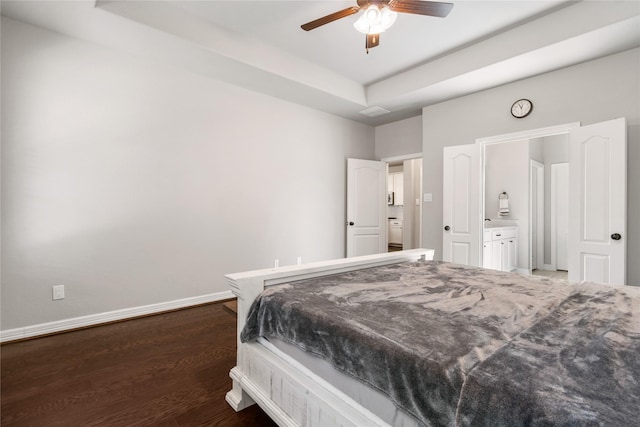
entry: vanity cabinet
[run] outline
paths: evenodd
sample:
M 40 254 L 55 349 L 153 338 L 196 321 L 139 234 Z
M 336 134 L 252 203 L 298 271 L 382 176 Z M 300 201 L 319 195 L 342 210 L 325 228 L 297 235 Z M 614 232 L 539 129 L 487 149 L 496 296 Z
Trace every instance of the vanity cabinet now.
M 517 268 L 517 227 L 499 227 L 484 229 L 483 234 L 483 267 L 503 271 L 515 271 Z
M 388 245 L 396 245 L 402 246 L 402 220 L 394 219 L 388 219 Z

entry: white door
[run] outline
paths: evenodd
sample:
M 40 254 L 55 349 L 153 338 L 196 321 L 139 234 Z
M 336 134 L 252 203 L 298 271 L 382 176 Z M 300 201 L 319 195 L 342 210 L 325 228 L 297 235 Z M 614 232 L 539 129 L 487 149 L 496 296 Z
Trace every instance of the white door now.
M 626 120 L 622 118 L 570 130 L 569 211 L 569 234 L 568 253 L 569 281 L 590 281 L 619 285 L 625 284 L 626 259 Z
M 387 252 L 386 234 L 387 219 L 386 214 L 386 167 L 385 162 L 355 159 L 349 158 L 347 162 L 347 248 L 346 253 L 347 257 L 373 254 Z
M 556 270 L 561 270 L 568 271 L 568 248 L 569 206 L 569 163 L 556 163 L 551 165 L 551 258 L 552 264 Z
M 464 265 L 480 266 L 480 219 L 478 215 L 481 210 L 479 203 L 481 193 L 479 158 L 479 145 L 473 144 L 469 145 L 444 147 L 443 173 L 443 260 Z

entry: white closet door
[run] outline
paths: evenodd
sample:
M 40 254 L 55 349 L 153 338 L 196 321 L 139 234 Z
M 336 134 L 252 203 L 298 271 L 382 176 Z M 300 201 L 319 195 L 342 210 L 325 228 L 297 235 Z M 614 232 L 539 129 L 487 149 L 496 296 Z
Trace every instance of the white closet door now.
M 480 181 L 479 146 L 475 144 L 468 145 L 445 147 L 443 153 L 443 260 L 464 265 L 480 266 L 480 222 L 478 214 L 480 212 L 479 197 L 481 193 Z
M 569 281 L 590 281 L 618 285 L 625 284 L 626 263 L 626 120 L 622 118 L 570 130 L 570 160 L 569 183 L 570 190 L 569 217 Z

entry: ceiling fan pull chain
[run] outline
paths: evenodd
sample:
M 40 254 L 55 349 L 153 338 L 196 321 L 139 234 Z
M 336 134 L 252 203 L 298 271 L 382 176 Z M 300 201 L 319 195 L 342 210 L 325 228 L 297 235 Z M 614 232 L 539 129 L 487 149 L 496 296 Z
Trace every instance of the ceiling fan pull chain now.
M 365 46 L 367 55 L 369 53 L 369 49 L 375 47 L 379 45 L 379 34 L 367 34 L 366 37 Z

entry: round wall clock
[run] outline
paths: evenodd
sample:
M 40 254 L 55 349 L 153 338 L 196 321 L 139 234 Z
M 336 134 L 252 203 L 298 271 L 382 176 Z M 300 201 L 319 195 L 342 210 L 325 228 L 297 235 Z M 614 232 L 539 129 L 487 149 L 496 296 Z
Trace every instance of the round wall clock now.
M 512 104 L 511 110 L 511 114 L 516 118 L 523 118 L 529 115 L 533 109 L 533 105 L 531 101 L 527 99 L 519 99 Z

